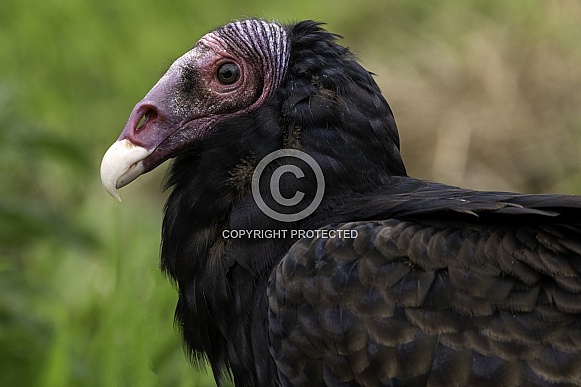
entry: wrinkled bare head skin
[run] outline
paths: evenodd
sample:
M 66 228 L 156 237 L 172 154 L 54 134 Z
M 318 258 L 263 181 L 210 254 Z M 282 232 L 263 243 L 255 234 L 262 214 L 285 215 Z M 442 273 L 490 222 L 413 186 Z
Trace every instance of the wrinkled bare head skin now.
M 284 76 L 288 60 L 288 44 L 285 29 L 277 24 L 254 19 L 230 23 L 202 37 L 191 50 L 175 61 L 166 73 L 142 100 L 135 106 L 123 131 L 115 144 L 108 150 L 103 159 L 101 169 L 102 182 L 109 193 L 118 199 L 117 190 L 171 157 L 179 150 L 203 139 L 216 123 L 241 113 L 247 112 L 259 106 L 274 92 Z

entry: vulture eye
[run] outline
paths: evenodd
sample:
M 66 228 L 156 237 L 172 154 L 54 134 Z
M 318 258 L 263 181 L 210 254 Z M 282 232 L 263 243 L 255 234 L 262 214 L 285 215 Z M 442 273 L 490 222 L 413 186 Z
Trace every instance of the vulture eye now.
M 240 69 L 235 63 L 229 62 L 220 66 L 217 71 L 217 77 L 220 83 L 226 85 L 230 85 L 236 82 L 240 77 Z

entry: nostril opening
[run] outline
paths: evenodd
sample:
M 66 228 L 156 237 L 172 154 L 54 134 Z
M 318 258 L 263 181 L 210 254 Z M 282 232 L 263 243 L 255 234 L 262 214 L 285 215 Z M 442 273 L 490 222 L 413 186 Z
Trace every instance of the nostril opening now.
M 149 115 L 144 115 L 140 120 L 136 128 L 136 131 L 139 131 L 147 121 L 149 117 L 147 116 Z
M 154 109 L 150 109 L 146 111 L 146 112 L 141 118 L 137 126 L 136 127 L 135 132 L 137 132 L 141 130 L 148 122 L 148 121 L 153 120 L 157 117 L 157 113 Z

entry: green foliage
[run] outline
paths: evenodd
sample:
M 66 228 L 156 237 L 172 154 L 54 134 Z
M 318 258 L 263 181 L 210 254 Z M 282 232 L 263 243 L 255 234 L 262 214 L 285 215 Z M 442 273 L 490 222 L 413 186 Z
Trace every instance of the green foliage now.
M 215 0 L 211 2 L 133 0 L 129 1 L 7 0 L 0 2 L 0 259 L 0 386 L 212 386 L 213 378 L 190 367 L 172 321 L 176 295 L 171 283 L 158 272 L 159 237 L 164 196 L 159 190 L 163 171 L 147 174 L 121 192 L 126 201 L 118 205 L 100 186 L 98 170 L 102 155 L 119 134 L 133 105 L 146 93 L 173 60 L 187 50 L 203 33 L 229 20 L 245 16 L 257 16 L 289 22 L 308 18 L 327 22 L 330 30 L 346 36 L 345 41 L 374 73 L 396 113 L 401 130 L 404 155 L 412 175 L 480 188 L 580 192 L 581 90 L 581 8 L 577 0 L 459 1 L 306 1 Z

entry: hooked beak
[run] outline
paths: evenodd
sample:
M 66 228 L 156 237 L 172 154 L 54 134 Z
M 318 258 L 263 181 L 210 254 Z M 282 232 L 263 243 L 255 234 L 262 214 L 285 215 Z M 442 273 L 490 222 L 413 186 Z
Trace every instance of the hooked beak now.
M 173 65 L 166 74 L 134 108 L 118 140 L 108 149 L 103 158 L 100 171 L 102 183 L 109 194 L 118 200 L 120 200 L 117 190 L 133 181 L 142 174 L 152 170 L 175 153 L 184 143 L 183 135 L 173 135 L 183 129 L 184 123 L 191 119 L 189 115 L 180 116 L 173 113 L 176 109 L 173 105 L 174 98 L 172 93 L 179 81 L 179 66 Z
M 128 184 L 145 172 L 145 167 L 142 161 L 153 152 L 133 143 L 126 138 L 114 143 L 106 152 L 102 160 L 100 172 L 102 183 L 105 188 L 110 195 L 120 201 L 122 200 L 116 190 Z

